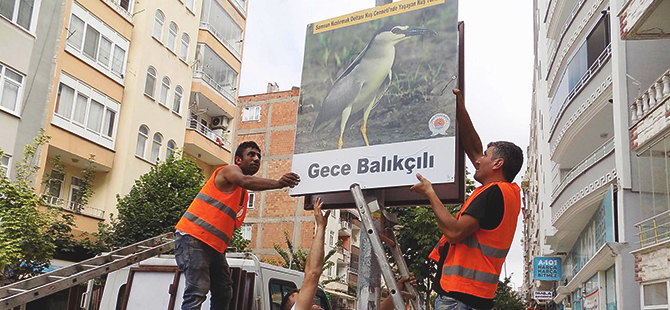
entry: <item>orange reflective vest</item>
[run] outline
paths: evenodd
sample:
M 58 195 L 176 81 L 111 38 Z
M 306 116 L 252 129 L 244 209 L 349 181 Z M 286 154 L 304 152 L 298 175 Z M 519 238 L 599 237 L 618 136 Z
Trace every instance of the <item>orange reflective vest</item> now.
M 485 190 L 494 185 L 498 185 L 503 195 L 505 209 L 502 221 L 498 227 L 492 230 L 477 229 L 474 233 L 458 243 L 451 245 L 443 265 L 440 285 L 447 292 L 459 292 L 487 299 L 494 298 L 500 273 L 507 254 L 512 243 L 520 210 L 520 189 L 516 183 L 500 182 L 495 182 L 477 188 L 465 203 L 455 218 L 459 219 L 474 199 Z M 440 240 L 428 257 L 438 263 L 440 253 L 447 241 L 443 235 Z
M 246 190 L 238 186 L 233 192 L 225 193 L 216 188 L 215 183 L 215 178 L 217 174 L 225 165 L 215 170 L 210 178 L 195 198 L 189 207 L 175 227 L 175 229 L 180 230 L 187 234 L 204 242 L 216 250 L 222 253 L 226 250 L 232 238 L 233 232 L 236 228 L 241 226 L 246 215 L 246 209 L 248 198 Z

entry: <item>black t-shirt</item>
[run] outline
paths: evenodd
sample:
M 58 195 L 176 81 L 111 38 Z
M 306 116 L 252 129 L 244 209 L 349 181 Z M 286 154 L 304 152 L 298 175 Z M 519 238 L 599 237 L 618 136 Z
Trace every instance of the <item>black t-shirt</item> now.
M 480 228 L 486 230 L 492 230 L 498 227 L 502 221 L 504 214 L 504 199 L 501 191 L 498 185 L 493 185 L 482 192 L 473 200 L 463 214 L 467 214 L 480 220 Z M 439 294 L 451 297 L 460 301 L 471 307 L 479 309 L 489 309 L 493 308 L 493 299 L 487 299 L 459 292 L 446 292 L 441 288 L 440 281 L 442 274 L 441 270 L 448 252 L 449 244 L 446 244 L 440 254 L 440 259 L 438 263 L 438 271 L 433 281 L 433 290 Z

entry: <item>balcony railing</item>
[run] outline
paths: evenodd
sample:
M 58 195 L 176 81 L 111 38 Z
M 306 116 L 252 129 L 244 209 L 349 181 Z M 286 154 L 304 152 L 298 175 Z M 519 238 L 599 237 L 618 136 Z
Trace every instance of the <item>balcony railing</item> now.
M 341 220 L 340 222 L 341 226 L 341 229 L 350 229 L 351 227 L 351 226 L 350 222 L 349 222 L 345 220 Z
M 229 86 L 225 86 L 218 83 L 211 76 L 205 72 L 200 70 L 195 70 L 193 77 L 201 79 L 204 81 L 228 100 L 234 106 L 236 105 L 235 94 L 233 88 Z
M 193 119 L 189 119 L 188 125 L 188 129 L 194 130 L 200 133 L 208 139 L 222 148 L 228 151 L 232 150 L 231 149 L 231 141 L 216 133 L 206 126 L 202 124 L 197 120 Z
M 358 266 L 354 266 L 350 265 L 348 268 L 348 272 L 352 273 L 357 275 L 358 273 Z
M 636 123 L 644 118 L 647 114 L 653 110 L 659 105 L 665 102 L 667 102 L 670 97 L 670 69 L 669 69 L 660 77 L 632 103 L 630 107 L 631 113 L 631 119 L 633 123 Z M 670 110 L 670 107 L 666 106 L 666 110 Z
M 639 233 L 638 232 L 640 247 L 650 246 L 670 239 L 670 210 L 669 210 L 645 220 L 635 225 L 638 229 Z
M 592 166 L 611 153 L 614 149 L 614 140 L 612 137 L 592 153 L 581 162 L 568 172 L 564 179 L 554 188 L 552 195 L 552 203 L 555 198 L 559 196 L 562 191 L 575 179 L 585 171 Z
M 345 263 L 349 263 L 350 259 L 350 251 L 343 247 L 344 246 L 339 246 L 337 252 L 338 253 L 342 255 L 342 259 Z
M 200 28 L 207 30 L 219 41 L 220 41 L 239 61 L 241 57 L 239 47 L 237 49 L 235 43 L 242 43 L 240 42 L 231 42 L 225 38 L 223 34 L 222 34 L 214 27 L 210 23 L 206 21 L 200 21 Z
M 47 195 L 42 195 L 44 201 L 48 204 L 55 207 L 60 207 L 78 214 L 82 214 L 90 216 L 99 219 L 104 220 L 104 210 L 97 209 L 86 205 L 63 199 L 58 197 Z
M 246 17 L 246 0 L 230 0 L 231 3 L 240 14 Z

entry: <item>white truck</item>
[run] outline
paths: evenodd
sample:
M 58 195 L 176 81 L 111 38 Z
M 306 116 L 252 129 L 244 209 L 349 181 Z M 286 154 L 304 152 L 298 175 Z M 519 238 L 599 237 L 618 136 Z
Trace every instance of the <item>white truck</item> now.
M 161 255 L 108 274 L 100 303 L 100 310 L 167 310 L 177 310 L 181 307 L 184 284 L 184 277 L 183 272 L 179 270 L 172 255 Z M 234 283 L 233 290 L 233 299 L 230 310 L 278 310 L 283 296 L 291 289 L 298 288 L 302 285 L 304 273 L 260 262 L 256 256 L 250 253 L 226 253 Z M 330 304 L 323 290 L 320 287 L 314 301 L 325 310 L 331 310 Z M 209 309 L 209 298 L 207 298 L 201 309 Z

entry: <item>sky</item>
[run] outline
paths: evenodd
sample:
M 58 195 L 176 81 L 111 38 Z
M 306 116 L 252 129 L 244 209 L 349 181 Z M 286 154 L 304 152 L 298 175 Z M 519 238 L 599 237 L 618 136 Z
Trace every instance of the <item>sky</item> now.
M 466 106 L 483 143 L 500 140 L 512 141 L 526 152 L 529 141 L 533 70 L 533 13 L 532 1 L 522 0 L 477 0 L 479 1 L 459 1 L 459 20 L 465 23 L 465 89 Z M 307 24 L 370 8 L 375 5 L 375 0 L 249 0 L 239 96 L 265 93 L 268 82 L 278 83 L 280 90 L 289 90 L 293 86 L 300 86 L 306 29 Z M 506 273 L 511 276 L 515 289 L 523 284 L 522 216 L 519 217 L 515 239 L 507 258 Z M 526 169 L 525 163 L 515 181 L 519 184 Z M 468 162 L 468 171 L 474 171 L 473 166 Z

